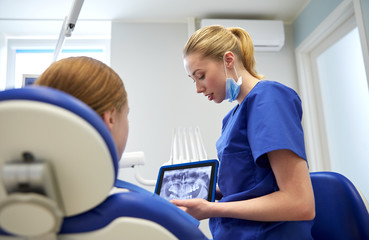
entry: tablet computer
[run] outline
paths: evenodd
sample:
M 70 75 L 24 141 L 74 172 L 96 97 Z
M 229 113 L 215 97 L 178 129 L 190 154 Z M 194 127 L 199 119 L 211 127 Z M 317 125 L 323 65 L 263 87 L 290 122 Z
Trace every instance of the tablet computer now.
M 202 198 L 210 201 L 214 201 L 215 197 L 216 186 L 218 170 L 218 160 L 214 159 L 215 160 L 207 160 L 171 165 L 165 165 L 160 168 L 156 185 L 155 193 L 168 200 L 177 199 L 183 199 Z

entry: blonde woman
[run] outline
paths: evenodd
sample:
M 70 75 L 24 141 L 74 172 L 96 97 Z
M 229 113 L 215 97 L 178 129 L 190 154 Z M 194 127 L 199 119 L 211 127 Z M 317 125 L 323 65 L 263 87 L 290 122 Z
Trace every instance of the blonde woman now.
M 184 49 L 184 68 L 196 86 L 197 93 L 201 93 L 211 101 L 219 103 L 225 100 L 234 101 L 238 103 L 223 119 L 222 133 L 216 145 L 220 163 L 218 185 L 221 198 L 218 202 L 209 202 L 200 199 L 184 200 L 173 200 L 172 202 L 199 220 L 209 218 L 210 229 L 215 240 L 232 239 L 312 239 L 311 230 L 315 213 L 314 197 L 306 159 L 303 131 L 301 124 L 302 113 L 301 102 L 295 91 L 277 82 L 261 80 L 263 77 L 256 72 L 252 39 L 247 32 L 240 28 L 227 28 L 220 26 L 209 26 L 199 30 L 190 37 Z

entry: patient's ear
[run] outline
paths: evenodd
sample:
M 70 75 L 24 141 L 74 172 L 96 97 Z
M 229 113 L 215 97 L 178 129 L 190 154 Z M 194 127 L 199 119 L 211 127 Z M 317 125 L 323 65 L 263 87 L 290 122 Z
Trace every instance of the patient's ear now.
M 104 112 L 102 116 L 103 120 L 107 126 L 110 132 L 111 130 L 112 132 L 113 127 L 115 123 L 115 118 L 116 112 L 115 108 L 113 108 L 109 110 Z

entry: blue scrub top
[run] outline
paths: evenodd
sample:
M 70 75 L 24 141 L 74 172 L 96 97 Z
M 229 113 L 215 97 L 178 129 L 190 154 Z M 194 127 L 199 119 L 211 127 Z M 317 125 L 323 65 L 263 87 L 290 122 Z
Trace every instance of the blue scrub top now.
M 216 145 L 220 162 L 218 184 L 223 196 L 220 202 L 226 202 L 250 199 L 265 195 L 279 190 L 267 156 L 268 152 L 280 149 L 289 149 L 302 158 L 306 160 L 303 130 L 301 125 L 302 111 L 300 98 L 295 91 L 279 83 L 271 81 L 260 81 L 250 92 L 243 101 L 228 113 L 223 120 L 222 134 Z M 313 221 L 273 222 L 260 222 L 229 218 L 211 218 L 209 224 L 214 240 L 233 239 L 279 239 L 301 239 L 312 239 L 311 232 Z

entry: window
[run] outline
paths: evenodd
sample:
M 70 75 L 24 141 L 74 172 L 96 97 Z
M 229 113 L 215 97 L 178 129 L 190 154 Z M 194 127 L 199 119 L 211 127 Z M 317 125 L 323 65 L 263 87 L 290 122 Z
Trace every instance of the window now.
M 8 39 L 8 62 L 6 84 L 5 88 L 19 88 L 24 85 L 25 77 L 36 77 L 42 74 L 43 71 L 53 62 L 54 50 L 56 42 L 55 40 L 43 40 L 21 39 Z M 109 39 L 72 39 L 66 41 L 62 50 L 58 57 L 58 60 L 64 58 L 75 56 L 88 56 L 99 60 L 109 65 L 110 41 Z

